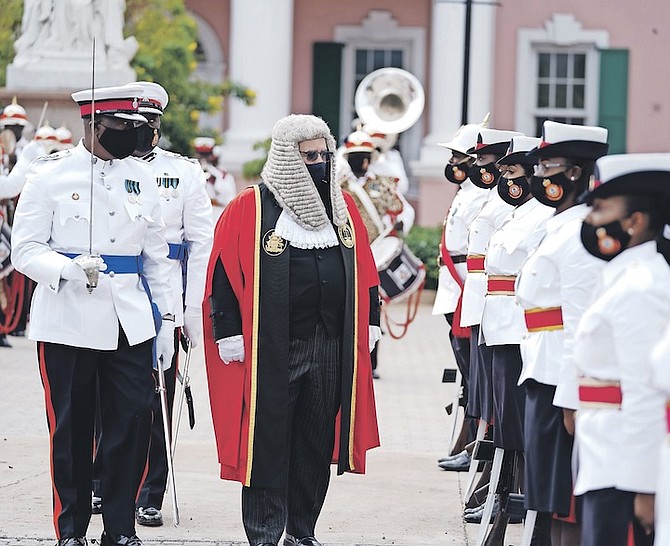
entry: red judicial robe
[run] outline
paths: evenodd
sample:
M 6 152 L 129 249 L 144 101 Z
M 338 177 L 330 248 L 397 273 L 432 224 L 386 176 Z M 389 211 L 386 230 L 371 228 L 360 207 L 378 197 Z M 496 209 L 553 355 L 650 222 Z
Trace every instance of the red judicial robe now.
M 289 332 L 288 327 L 288 272 L 290 248 L 287 241 L 272 235 L 281 210 L 265 184 L 248 187 L 228 205 L 217 223 L 207 274 L 207 283 L 203 306 L 206 369 L 221 478 L 238 481 L 247 486 L 264 487 L 282 487 L 287 453 L 288 361 Z M 338 465 L 338 474 L 345 472 L 364 473 L 366 450 L 379 446 L 379 441 L 368 344 L 370 289 L 378 284 L 378 276 L 363 223 L 351 197 L 345 193 L 349 216 L 348 226 L 337 229 L 346 275 L 345 314 L 342 349 L 342 377 L 341 408 L 337 419 L 334 460 Z M 213 337 L 210 300 L 213 274 L 217 259 L 221 261 L 241 314 L 245 353 L 245 363 L 222 364 Z

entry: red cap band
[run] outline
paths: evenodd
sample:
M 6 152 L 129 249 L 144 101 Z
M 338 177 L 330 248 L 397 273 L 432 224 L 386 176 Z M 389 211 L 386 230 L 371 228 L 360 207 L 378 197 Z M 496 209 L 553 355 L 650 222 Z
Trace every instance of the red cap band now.
M 136 99 L 114 100 L 103 100 L 95 101 L 95 106 L 96 114 L 110 112 L 108 113 L 123 112 L 138 112 L 138 102 Z M 83 116 L 91 115 L 93 102 L 91 102 L 80 105 L 80 115 Z

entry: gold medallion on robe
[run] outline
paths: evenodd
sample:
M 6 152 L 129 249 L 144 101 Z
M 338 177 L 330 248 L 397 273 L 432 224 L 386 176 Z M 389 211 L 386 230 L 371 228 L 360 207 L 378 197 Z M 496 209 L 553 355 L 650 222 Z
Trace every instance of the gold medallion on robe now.
M 348 248 L 353 248 L 354 244 L 354 240 L 353 233 L 350 226 L 347 223 L 338 227 L 338 235 L 343 245 Z
M 287 245 L 285 240 L 283 238 L 276 234 L 274 229 L 271 229 L 264 235 L 263 240 L 263 249 L 268 255 L 273 256 L 278 256 L 285 250 Z

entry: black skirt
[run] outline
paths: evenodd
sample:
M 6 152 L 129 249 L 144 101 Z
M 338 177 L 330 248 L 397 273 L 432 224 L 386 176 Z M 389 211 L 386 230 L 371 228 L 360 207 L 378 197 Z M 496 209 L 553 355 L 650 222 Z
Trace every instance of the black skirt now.
M 524 451 L 524 413 L 526 393 L 524 388 L 517 385 L 518 380 L 521 372 L 522 364 L 519 345 L 498 345 L 492 347 L 492 384 L 494 408 L 494 425 L 493 438 L 495 446 L 508 450 Z
M 553 405 L 553 398 L 556 387 L 539 383 L 533 380 L 527 380 L 524 384 L 526 392 L 524 437 L 525 437 L 525 508 L 543 512 L 555 513 L 561 516 L 566 516 L 570 513 L 571 495 L 573 487 L 571 468 L 571 460 L 573 440 L 564 427 L 562 409 Z
M 478 345 L 479 330 L 481 326 L 477 325 L 471 327 L 469 392 L 468 407 L 466 413 L 468 417 L 485 420 L 489 423 L 492 423 L 493 413 L 492 374 L 492 348 L 485 345 L 486 344 Z

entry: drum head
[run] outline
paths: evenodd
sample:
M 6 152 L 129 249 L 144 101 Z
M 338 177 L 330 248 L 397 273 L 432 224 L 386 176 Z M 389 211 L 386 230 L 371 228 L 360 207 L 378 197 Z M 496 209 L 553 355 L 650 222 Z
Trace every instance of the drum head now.
M 386 269 L 395 258 L 402 253 L 403 241 L 399 238 L 395 236 L 390 235 L 388 236 L 378 238 L 371 243 L 371 247 L 375 263 L 378 271 Z

